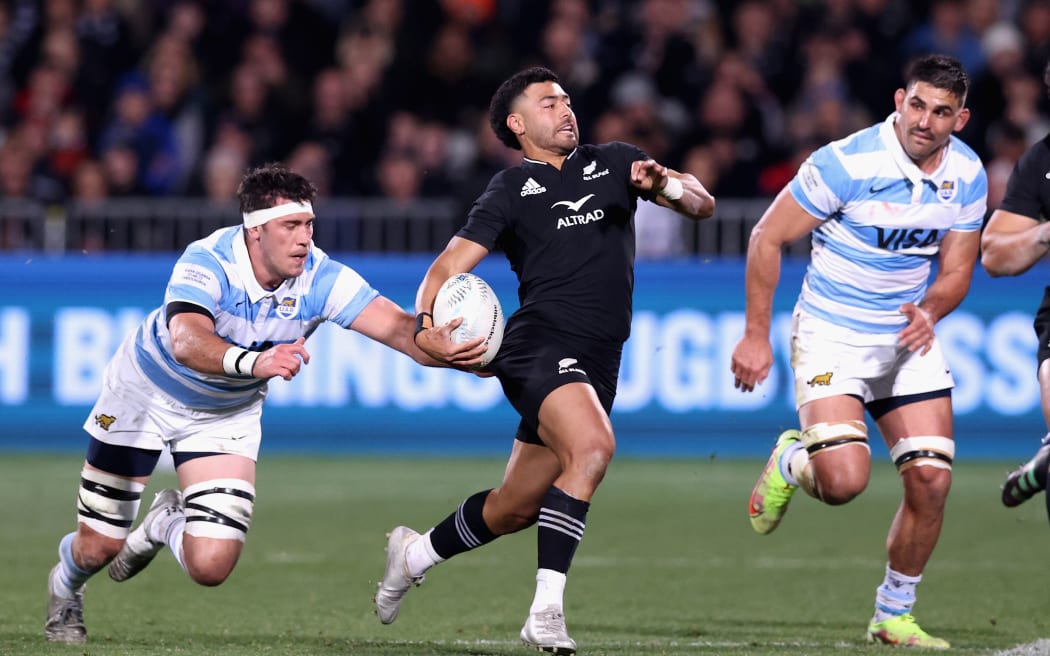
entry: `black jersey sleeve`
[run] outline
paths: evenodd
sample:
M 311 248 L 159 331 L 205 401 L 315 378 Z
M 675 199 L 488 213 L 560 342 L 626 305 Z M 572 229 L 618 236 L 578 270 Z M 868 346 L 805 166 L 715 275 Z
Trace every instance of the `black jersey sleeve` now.
M 455 235 L 477 243 L 490 251 L 494 250 L 500 237 L 508 227 L 509 207 L 506 179 L 506 170 L 495 175 L 490 181 L 486 189 L 474 203 L 468 214 L 466 223 Z
M 1050 135 L 1028 149 L 1017 162 L 1008 180 L 1006 191 L 998 209 L 1044 221 L 1050 216 L 1050 153 Z

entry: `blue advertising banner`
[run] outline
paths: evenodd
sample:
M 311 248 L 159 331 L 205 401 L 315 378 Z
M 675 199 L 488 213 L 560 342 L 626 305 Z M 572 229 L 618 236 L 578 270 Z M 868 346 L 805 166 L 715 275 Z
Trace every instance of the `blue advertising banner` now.
M 773 345 L 777 363 L 768 380 L 752 395 L 735 391 L 728 358 L 743 329 L 743 261 L 680 260 L 638 264 L 633 333 L 625 347 L 620 385 L 613 417 L 620 455 L 761 457 L 778 431 L 795 424 L 788 341 L 791 311 L 804 271 L 804 262 L 786 262 L 774 306 Z M 160 301 L 175 256 L 106 255 L 102 256 L 0 256 L 0 277 L 9 295 L 0 308 L 0 410 L 5 418 L 0 449 L 39 450 L 82 450 L 86 438 L 81 427 L 95 399 L 106 362 L 122 338 Z M 495 381 L 460 372 L 418 366 L 407 357 L 353 333 L 326 325 L 306 343 L 314 359 L 293 382 L 273 381 L 264 416 L 263 451 L 450 454 L 505 454 L 509 449 L 518 420 Z M 1036 338 L 1030 326 L 1048 275 L 1043 265 L 1021 277 L 994 280 L 978 270 L 968 299 L 937 327 L 956 380 L 954 395 L 959 456 L 1023 458 L 1044 434 L 1035 369 Z M 430 257 L 352 256 L 338 258 L 354 267 L 382 293 L 409 308 Z M 494 286 L 508 314 L 516 307 L 516 283 L 503 258 L 493 256 L 474 270 Z M 873 432 L 875 452 L 885 453 Z

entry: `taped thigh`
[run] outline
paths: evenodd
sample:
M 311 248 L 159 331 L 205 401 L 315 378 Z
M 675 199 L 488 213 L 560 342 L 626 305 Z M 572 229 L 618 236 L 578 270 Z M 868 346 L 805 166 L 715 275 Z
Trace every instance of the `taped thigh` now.
M 230 478 L 209 480 L 188 486 L 183 491 L 186 525 L 185 532 L 195 537 L 203 537 L 244 541 L 251 523 L 255 494 L 254 486 L 243 480 Z
M 929 466 L 944 469 L 951 470 L 955 452 L 955 445 L 953 440 L 940 436 L 914 436 L 900 439 L 890 451 L 890 455 L 899 473 L 916 466 Z
M 836 422 L 822 422 L 814 424 L 802 431 L 801 440 L 811 459 L 823 452 L 829 451 L 852 444 L 858 444 L 870 452 L 870 448 L 867 442 L 867 427 L 863 421 L 855 420 Z
M 105 536 L 118 539 L 126 539 L 137 514 L 145 484 L 84 467 L 82 471 L 77 501 L 78 521 Z

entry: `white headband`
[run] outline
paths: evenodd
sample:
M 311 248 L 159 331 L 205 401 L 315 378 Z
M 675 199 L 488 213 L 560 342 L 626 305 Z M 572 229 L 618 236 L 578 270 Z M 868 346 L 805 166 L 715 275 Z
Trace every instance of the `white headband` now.
M 313 215 L 312 203 L 308 202 L 289 202 L 268 208 L 245 213 L 242 214 L 245 228 L 251 228 L 256 227 L 274 219 L 300 213 L 309 213 Z

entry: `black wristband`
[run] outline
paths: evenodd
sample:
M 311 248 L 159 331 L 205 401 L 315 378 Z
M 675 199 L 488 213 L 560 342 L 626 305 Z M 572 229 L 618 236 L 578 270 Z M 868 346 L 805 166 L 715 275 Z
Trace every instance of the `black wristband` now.
M 433 323 L 433 318 L 431 314 L 427 312 L 421 312 L 416 315 L 416 327 L 413 336 L 414 340 L 417 335 L 424 330 L 428 329 L 428 327 L 423 325 L 424 317 L 430 317 Z

